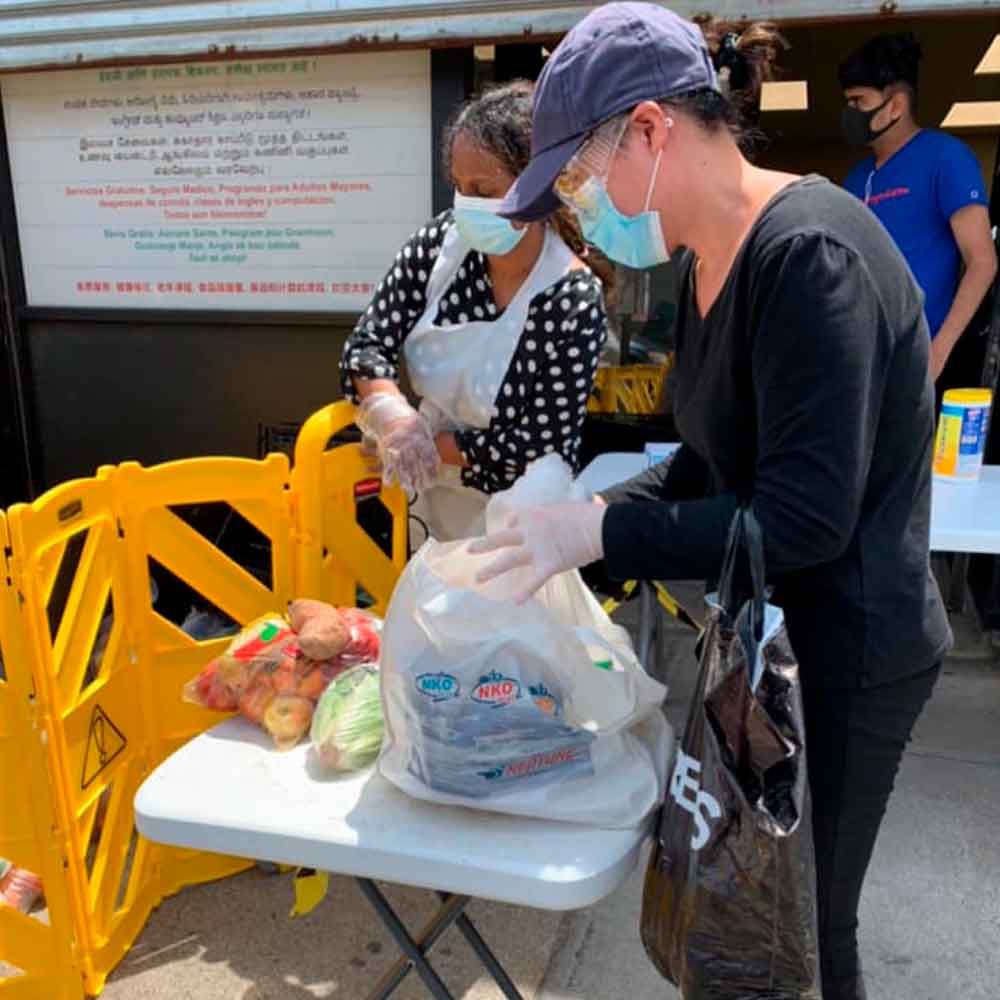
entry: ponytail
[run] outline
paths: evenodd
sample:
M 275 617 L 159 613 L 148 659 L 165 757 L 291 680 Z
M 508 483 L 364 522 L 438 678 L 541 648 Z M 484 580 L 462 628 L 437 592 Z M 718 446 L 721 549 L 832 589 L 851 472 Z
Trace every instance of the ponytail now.
M 739 24 L 706 16 L 696 20 L 704 36 L 718 74 L 723 92 L 738 109 L 753 115 L 759 108 L 760 98 L 764 83 L 773 79 L 776 74 L 776 64 L 780 56 L 789 46 L 774 24 L 763 22 Z
M 761 134 L 755 129 L 759 116 L 760 98 L 764 83 L 775 78 L 777 59 L 790 46 L 774 25 L 766 22 L 740 23 L 704 16 L 695 19 L 701 29 L 719 78 L 719 89 L 703 88 L 674 96 L 660 102 L 666 107 L 687 114 L 710 132 L 725 126 L 729 129 L 745 153 L 750 153 Z
M 573 253 L 582 260 L 601 281 L 606 305 L 613 305 L 616 300 L 617 273 L 614 265 L 596 248 L 585 241 L 576 218 L 568 208 L 562 207 L 553 215 L 549 217 L 548 222 Z

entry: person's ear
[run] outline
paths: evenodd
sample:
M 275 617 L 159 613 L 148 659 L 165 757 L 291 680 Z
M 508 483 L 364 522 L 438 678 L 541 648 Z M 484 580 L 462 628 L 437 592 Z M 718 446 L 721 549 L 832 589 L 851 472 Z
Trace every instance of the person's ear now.
M 654 154 L 660 152 L 666 144 L 669 132 L 673 125 L 673 120 L 660 105 L 653 101 L 644 101 L 633 110 L 629 127 L 647 146 Z
M 898 90 L 892 96 L 892 120 L 895 121 L 900 118 L 904 118 L 910 109 L 910 95 L 904 90 Z
M 909 109 L 909 99 L 907 94 L 902 88 L 893 92 L 888 108 L 886 109 L 889 113 L 885 125 L 902 119 L 907 113 Z

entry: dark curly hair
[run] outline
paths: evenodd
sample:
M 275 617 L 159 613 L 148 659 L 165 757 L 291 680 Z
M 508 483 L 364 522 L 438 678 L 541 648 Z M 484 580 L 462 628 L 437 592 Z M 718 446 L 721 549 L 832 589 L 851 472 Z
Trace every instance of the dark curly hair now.
M 490 87 L 461 106 L 452 117 L 444 130 L 442 146 L 442 158 L 445 177 L 451 174 L 453 144 L 459 134 L 467 135 L 476 145 L 497 159 L 512 176 L 516 177 L 526 168 L 531 156 L 532 104 L 534 85 L 528 80 L 516 80 L 508 83 Z M 555 230 L 577 256 L 583 259 L 602 282 L 606 301 L 613 301 L 615 287 L 615 271 L 613 265 L 595 248 L 587 244 L 572 213 L 563 207 L 548 220 Z
M 848 56 L 839 66 L 839 78 L 842 90 L 854 87 L 868 87 L 880 90 L 893 86 L 906 87 L 914 98 L 919 90 L 919 67 L 923 53 L 919 42 L 912 32 L 892 34 L 882 34 L 875 36 Z

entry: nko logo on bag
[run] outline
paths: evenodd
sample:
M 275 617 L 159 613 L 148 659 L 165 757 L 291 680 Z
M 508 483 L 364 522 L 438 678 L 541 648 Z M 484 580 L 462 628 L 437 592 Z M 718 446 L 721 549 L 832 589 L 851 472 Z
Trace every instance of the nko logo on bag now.
M 697 851 L 706 845 L 711 835 L 711 821 L 721 818 L 722 810 L 716 798 L 700 788 L 701 761 L 687 755 L 678 747 L 676 760 L 669 787 L 670 796 L 679 806 L 693 816 L 695 828 L 691 840 L 691 849 Z
M 521 684 L 515 679 L 504 676 L 494 670 L 481 678 L 471 693 L 471 697 L 474 701 L 494 707 L 503 707 L 511 704 L 521 697 Z
M 416 688 L 421 694 L 429 698 L 434 702 L 441 702 L 457 698 L 460 693 L 460 683 L 454 676 L 443 672 L 419 674 L 415 679 Z

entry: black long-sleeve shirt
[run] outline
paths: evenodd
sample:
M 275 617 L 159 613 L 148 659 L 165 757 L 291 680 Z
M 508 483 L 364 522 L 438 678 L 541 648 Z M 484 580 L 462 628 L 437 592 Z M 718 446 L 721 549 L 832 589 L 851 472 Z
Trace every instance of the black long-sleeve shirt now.
M 750 501 L 764 531 L 768 575 L 802 668 L 819 682 L 833 685 L 876 684 L 928 669 L 941 659 L 950 644 L 950 631 L 928 558 L 934 396 L 928 376 L 928 334 L 919 292 L 905 262 L 881 225 L 854 198 L 820 178 L 806 178 L 785 188 L 767 206 L 749 233 L 714 304 L 702 318 L 693 293 L 692 254 L 684 256 L 677 328 L 676 424 L 684 445 L 672 463 L 605 492 L 604 546 L 609 573 L 617 578 L 712 579 L 719 571 L 730 520 L 740 501 Z

